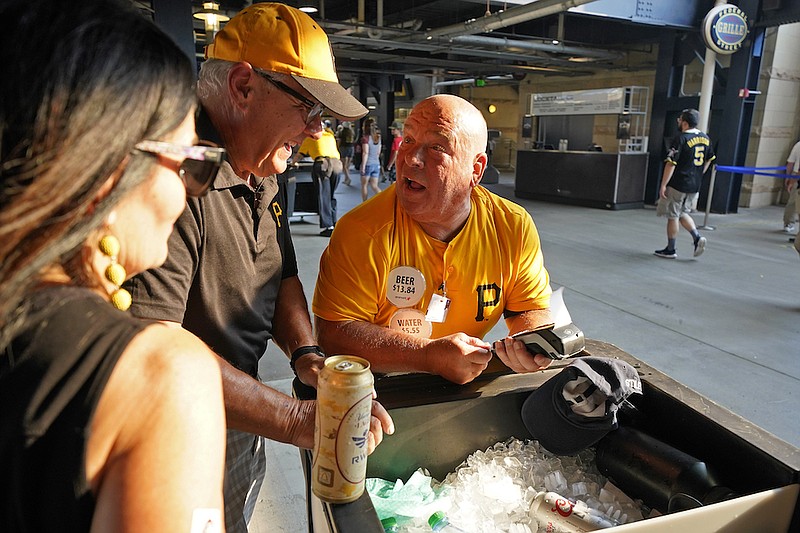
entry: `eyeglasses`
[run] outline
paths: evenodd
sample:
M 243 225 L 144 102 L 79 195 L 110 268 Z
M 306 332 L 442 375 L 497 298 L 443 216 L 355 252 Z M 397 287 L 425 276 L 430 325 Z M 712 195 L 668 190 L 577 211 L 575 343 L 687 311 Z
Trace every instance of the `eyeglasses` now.
M 320 103 L 312 100 L 299 93 L 298 91 L 258 70 L 254 69 L 257 74 L 270 82 L 284 92 L 295 98 L 308 109 L 308 113 L 305 122 L 307 126 L 320 117 L 325 107 Z
M 203 196 L 212 184 L 225 158 L 226 150 L 218 147 L 198 146 L 186 146 L 160 141 L 144 140 L 135 145 L 135 150 L 146 153 L 160 155 L 166 154 L 182 156 L 185 158 L 180 163 L 177 171 L 184 183 L 187 195 L 195 197 Z

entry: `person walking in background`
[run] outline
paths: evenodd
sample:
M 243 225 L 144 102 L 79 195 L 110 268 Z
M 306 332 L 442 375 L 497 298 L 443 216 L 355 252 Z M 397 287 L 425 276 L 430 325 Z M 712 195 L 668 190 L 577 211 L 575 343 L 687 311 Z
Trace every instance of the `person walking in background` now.
M 389 176 L 389 181 L 393 183 L 396 179 L 396 168 L 395 166 L 398 152 L 402 142 L 402 136 L 403 132 L 402 125 L 396 121 L 392 123 L 390 130 L 392 134 L 392 142 L 390 152 L 389 160 L 386 166 L 386 171 Z
M 337 202 L 334 196 L 343 167 L 336 144 L 335 135 L 327 127 L 319 138 L 307 137 L 300 146 L 292 161 L 294 162 L 302 157 L 310 157 L 314 162 L 312 168 L 312 177 L 318 198 L 319 225 L 321 229 L 320 236 L 331 237 L 337 218 Z
M 657 215 L 667 217 L 667 246 L 663 249 L 653 252 L 656 256 L 669 259 L 677 258 L 676 243 L 680 226 L 687 230 L 693 238 L 694 257 L 698 257 L 704 252 L 706 245 L 706 238 L 700 235 L 690 214 L 695 209 L 703 176 L 715 157 L 709 136 L 696 128 L 699 121 L 699 112 L 694 109 L 684 109 L 676 120 L 680 133 L 674 140 L 667 156 L 661 182 L 657 207 Z
M 794 240 L 794 234 L 796 233 L 795 219 L 800 212 L 797 207 L 800 203 L 800 189 L 798 186 L 798 179 L 787 178 L 785 181 L 785 186 L 788 193 L 788 199 L 783 213 L 784 231 L 785 232 L 793 235 L 789 242 Z M 800 174 L 800 141 L 797 141 L 791 150 L 786 162 L 786 175 L 792 175 Z
M 362 201 L 366 201 L 368 197 L 368 187 L 376 194 L 380 193 L 380 189 L 377 182 L 381 172 L 381 165 L 380 156 L 382 148 L 382 144 L 380 132 L 377 126 L 374 122 L 370 122 L 367 129 L 368 133 L 362 139 L 361 186 L 361 191 Z
M 344 176 L 344 182 L 346 186 L 350 186 L 352 181 L 350 175 L 350 165 L 352 164 L 354 153 L 354 148 L 355 134 L 349 122 L 343 122 L 340 126 L 341 130 L 339 131 L 338 142 L 338 149 L 342 164 Z
M 356 170 L 360 172 L 362 161 L 362 147 L 369 137 L 370 126 L 374 121 L 372 118 L 368 117 L 363 119 L 359 128 L 355 133 L 358 138 L 356 142 L 354 142 L 354 149 L 353 164 Z
M 129 285 L 135 301 L 131 311 L 140 317 L 164 321 L 193 332 L 215 349 L 222 372 L 228 427 L 226 470 L 224 489 L 227 532 L 246 532 L 266 470 L 264 437 L 309 449 L 313 448 L 316 402 L 297 400 L 263 383 L 258 377 L 258 364 L 272 338 L 289 359 L 289 363 L 302 383 L 314 387 L 324 360 L 313 333 L 290 232 L 290 225 L 276 175 L 285 172 L 293 147 L 322 134 L 322 112 L 327 108 L 331 116 L 352 121 L 368 112 L 338 81 L 329 40 L 320 25 L 305 13 L 284 4 L 267 2 L 250 5 L 231 19 L 207 47 L 197 86 L 201 108 L 198 130 L 203 137 L 226 147 L 229 157 L 207 197 L 190 200 L 170 237 L 169 256 L 164 266 L 134 278 Z M 381 441 L 383 428 L 390 429 L 391 417 L 375 402 L 372 409 L 382 418 L 373 419 L 367 445 L 369 452 Z
M 222 531 L 225 418 L 220 370 L 213 352 L 191 333 L 135 318 L 126 312 L 131 296 L 119 287 L 125 277 L 161 264 L 167 256 L 167 241 L 188 195 L 201 195 L 211 185 L 224 158 L 224 149 L 196 146 L 194 68 L 173 41 L 126 2 L 94 0 L 67 5 L 59 0 L 13 0 L 0 3 L 0 17 L 13 22 L 0 35 L 0 374 L 0 527 L 5 532 L 87 531 L 130 531 L 171 532 Z

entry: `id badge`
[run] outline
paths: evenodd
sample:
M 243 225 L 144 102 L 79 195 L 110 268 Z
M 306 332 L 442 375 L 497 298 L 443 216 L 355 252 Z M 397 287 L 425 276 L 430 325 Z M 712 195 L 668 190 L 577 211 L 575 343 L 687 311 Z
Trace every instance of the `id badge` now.
M 425 317 L 426 320 L 430 322 L 441 323 L 445 321 L 450 305 L 450 299 L 437 293 L 434 293 L 431 298 Z

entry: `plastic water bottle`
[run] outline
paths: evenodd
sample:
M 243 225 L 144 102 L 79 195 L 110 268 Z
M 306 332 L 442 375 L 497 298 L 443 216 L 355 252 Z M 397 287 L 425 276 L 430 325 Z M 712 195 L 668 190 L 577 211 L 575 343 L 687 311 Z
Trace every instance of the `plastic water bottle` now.
M 616 521 L 608 517 L 599 511 L 589 508 L 582 500 L 574 501 L 552 492 L 539 492 L 533 500 L 528 514 L 536 523 L 545 528 L 548 533 L 584 533 L 601 529 L 613 527 L 619 525 Z
M 451 524 L 443 512 L 438 511 L 429 517 L 428 523 L 434 532 L 449 533 L 466 533 L 465 531 Z

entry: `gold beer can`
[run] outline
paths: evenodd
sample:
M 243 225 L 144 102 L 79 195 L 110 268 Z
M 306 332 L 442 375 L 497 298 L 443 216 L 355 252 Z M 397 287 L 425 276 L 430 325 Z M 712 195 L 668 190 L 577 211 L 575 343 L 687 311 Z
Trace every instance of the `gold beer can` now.
M 318 380 L 315 437 L 311 474 L 311 487 L 314 494 L 321 500 L 331 503 L 347 503 L 358 499 L 364 491 L 367 461 L 367 444 L 370 426 L 373 388 L 373 377 L 367 360 L 353 356 L 333 356 L 327 358 Z

